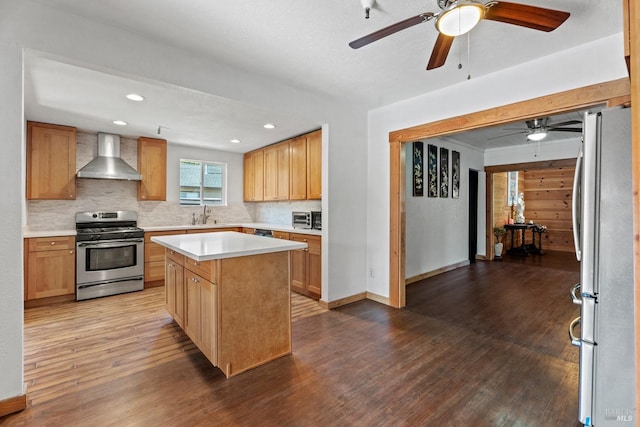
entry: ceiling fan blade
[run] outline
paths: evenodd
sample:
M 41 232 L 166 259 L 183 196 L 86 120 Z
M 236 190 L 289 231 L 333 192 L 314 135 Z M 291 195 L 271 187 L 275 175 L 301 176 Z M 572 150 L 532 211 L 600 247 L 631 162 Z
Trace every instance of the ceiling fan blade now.
M 552 127 L 547 130 L 551 131 L 570 132 L 582 132 L 582 128 L 572 128 L 556 127 Z
M 349 46 L 354 49 L 357 49 L 378 40 L 412 26 L 428 21 L 434 17 L 433 12 L 426 12 L 421 14 L 396 23 L 384 28 L 362 37 L 349 43 Z
M 549 126 L 554 127 L 560 127 L 565 126 L 578 124 L 582 124 L 582 121 L 578 120 L 569 120 L 569 121 L 554 123 L 550 123 Z
M 547 32 L 553 31 L 569 18 L 570 13 L 562 11 L 515 3 L 505 2 L 500 1 L 488 8 L 484 16 L 485 19 L 506 23 Z
M 446 61 L 449 52 L 455 37 L 449 36 L 439 33 L 434 47 L 426 69 L 429 70 L 437 68 L 442 66 Z

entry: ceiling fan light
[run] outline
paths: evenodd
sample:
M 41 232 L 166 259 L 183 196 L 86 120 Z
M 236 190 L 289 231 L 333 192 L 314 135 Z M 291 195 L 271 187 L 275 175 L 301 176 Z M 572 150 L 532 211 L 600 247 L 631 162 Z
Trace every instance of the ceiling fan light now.
M 547 132 L 545 131 L 538 131 L 530 133 L 527 135 L 527 139 L 533 141 L 539 141 L 543 139 L 547 136 Z
M 458 36 L 466 33 L 473 29 L 483 17 L 485 9 L 483 5 L 474 1 L 462 2 L 455 3 L 449 8 L 443 11 L 438 17 L 435 23 L 437 30 L 441 33 L 447 36 Z

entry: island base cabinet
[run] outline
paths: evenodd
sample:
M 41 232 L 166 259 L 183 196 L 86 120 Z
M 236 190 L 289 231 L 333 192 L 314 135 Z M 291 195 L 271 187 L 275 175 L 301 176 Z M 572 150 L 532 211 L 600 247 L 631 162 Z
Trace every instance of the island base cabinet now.
M 199 262 L 187 257 L 180 260 L 180 255 L 167 248 L 166 253 L 165 285 L 167 310 L 206 357 L 228 377 L 235 375 L 291 353 L 291 307 L 289 277 L 289 252 L 278 252 Z
M 166 309 L 180 327 L 184 328 L 185 293 L 184 276 L 184 267 L 181 265 L 179 260 L 172 259 L 168 253 L 165 265 L 165 295 Z
M 185 285 L 187 297 L 186 302 L 187 309 L 184 330 L 190 338 L 207 358 L 215 365 L 217 365 L 216 337 L 217 329 L 216 325 L 217 321 L 217 295 L 216 285 L 196 274 L 186 269 L 185 278 Z

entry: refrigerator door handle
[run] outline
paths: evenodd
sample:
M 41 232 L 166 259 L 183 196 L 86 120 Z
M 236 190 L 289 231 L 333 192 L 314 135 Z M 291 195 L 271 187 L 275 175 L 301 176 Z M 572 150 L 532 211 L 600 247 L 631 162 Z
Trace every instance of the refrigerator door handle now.
M 580 202 L 581 180 L 583 161 L 583 150 L 581 146 L 580 148 L 577 159 L 574 175 L 572 201 L 572 217 L 573 237 L 577 261 L 581 261 L 580 229 Z
M 573 304 L 580 305 L 583 303 L 582 298 L 578 297 L 577 294 L 578 290 L 580 289 L 581 285 L 580 283 L 576 283 L 571 289 L 570 293 Z
M 574 330 L 576 326 L 580 324 L 581 318 L 582 317 L 578 317 L 572 321 L 569 326 L 569 335 L 572 346 L 581 347 L 581 342 L 580 338 L 576 337 L 574 333 Z

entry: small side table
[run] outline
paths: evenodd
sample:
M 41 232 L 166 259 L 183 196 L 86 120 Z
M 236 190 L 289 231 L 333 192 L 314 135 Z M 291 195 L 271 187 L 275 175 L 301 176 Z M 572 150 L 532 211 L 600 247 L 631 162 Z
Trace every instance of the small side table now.
M 504 224 L 505 229 L 509 231 L 511 235 L 511 245 L 506 254 L 511 254 L 528 256 L 529 254 L 543 255 L 542 248 L 542 234 L 547 230 L 546 226 L 540 224 L 522 223 L 516 224 Z M 521 233 L 521 242 L 520 246 L 514 247 L 514 236 L 519 230 Z M 526 243 L 526 230 L 532 230 L 532 243 Z M 538 241 L 536 246 L 536 234 L 538 237 Z

